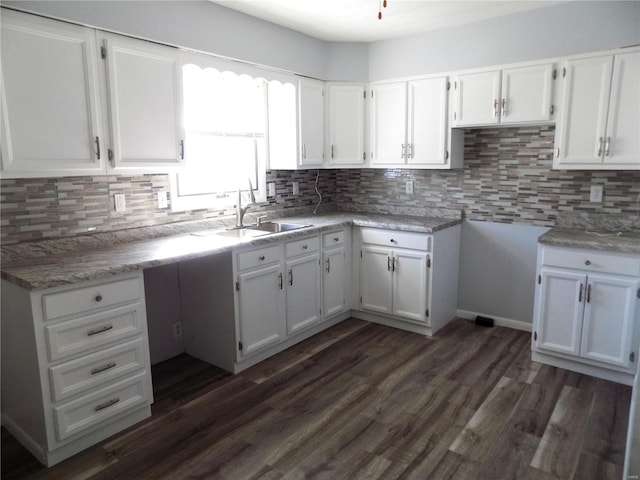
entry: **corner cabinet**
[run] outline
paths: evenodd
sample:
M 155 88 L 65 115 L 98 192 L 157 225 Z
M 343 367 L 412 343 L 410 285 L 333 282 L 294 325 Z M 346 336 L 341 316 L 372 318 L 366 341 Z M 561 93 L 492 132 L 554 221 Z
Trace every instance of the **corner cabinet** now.
M 563 104 L 557 130 L 553 165 L 555 169 L 607 169 L 640 170 L 640 75 L 640 50 L 625 53 L 621 52 L 614 55 L 580 57 L 567 60 L 563 66 Z
M 457 290 L 460 236 L 460 227 L 458 225 L 430 234 L 371 228 L 359 228 L 360 312 L 354 313 L 356 317 L 431 335 L 455 317 L 457 308 Z
M 550 122 L 554 118 L 555 108 L 552 104 L 553 94 L 553 82 L 557 74 L 553 63 L 538 64 L 500 70 L 468 73 L 459 75 L 453 79 L 455 96 L 455 105 L 452 117 L 454 127 Z
M 448 120 L 448 91 L 449 85 L 447 77 L 435 77 L 412 81 L 374 85 L 371 90 L 371 166 L 380 168 L 404 166 L 408 168 L 425 169 L 449 169 L 462 167 L 463 132 L 449 129 Z
M 141 272 L 119 275 L 107 280 L 95 281 L 37 291 L 27 291 L 2 279 L 2 423 L 43 465 L 51 466 L 150 416 L 153 399 L 149 354 L 143 276 Z
M 540 245 L 538 252 L 538 266 L 532 347 L 534 354 L 534 360 L 629 384 L 636 369 L 639 337 L 640 257 L 596 251 L 555 247 Z

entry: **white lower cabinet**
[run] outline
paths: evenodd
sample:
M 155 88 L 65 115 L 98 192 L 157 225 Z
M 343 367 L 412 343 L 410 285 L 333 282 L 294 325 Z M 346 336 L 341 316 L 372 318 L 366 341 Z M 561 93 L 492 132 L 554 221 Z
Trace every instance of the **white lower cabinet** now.
M 111 278 L 37 291 L 27 291 L 6 280 L 2 280 L 2 423 L 43 464 L 51 466 L 151 415 L 152 392 L 143 277 L 142 271 Z
M 287 334 L 292 335 L 319 322 L 321 318 L 320 301 L 320 290 L 319 241 L 317 236 L 291 242 L 285 244 L 285 253 L 286 259 L 285 263 L 286 281 L 285 288 L 286 306 Z
M 343 229 L 338 231 L 326 233 L 322 236 L 322 275 L 323 289 L 322 306 L 323 318 L 326 319 L 344 312 L 349 309 L 348 299 L 350 295 L 350 284 L 349 280 L 350 264 L 347 250 L 350 246 L 350 233 Z
M 621 254 L 612 254 L 587 250 L 564 249 L 557 247 L 540 246 L 534 321 L 533 343 L 534 359 L 554 364 L 554 359 L 561 362 L 560 366 L 629 384 L 635 369 L 638 346 L 638 296 L 640 292 L 640 258 Z

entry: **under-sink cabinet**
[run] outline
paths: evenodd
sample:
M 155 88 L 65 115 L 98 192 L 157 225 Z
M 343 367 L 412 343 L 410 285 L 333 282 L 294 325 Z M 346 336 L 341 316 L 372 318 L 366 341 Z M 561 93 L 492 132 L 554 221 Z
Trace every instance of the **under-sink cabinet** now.
M 111 278 L 36 291 L 28 291 L 2 279 L 2 423 L 43 464 L 50 466 L 134 424 L 151 415 L 152 392 L 143 277 L 141 271 Z
M 624 383 L 630 384 L 636 369 L 639 339 L 640 257 L 623 254 L 540 245 L 538 252 L 538 265 L 532 346 L 534 360 Z
M 455 317 L 457 309 L 457 292 L 460 234 L 460 226 L 458 225 L 430 234 L 373 228 L 359 228 L 360 256 L 359 280 L 360 299 L 357 317 L 431 335 Z

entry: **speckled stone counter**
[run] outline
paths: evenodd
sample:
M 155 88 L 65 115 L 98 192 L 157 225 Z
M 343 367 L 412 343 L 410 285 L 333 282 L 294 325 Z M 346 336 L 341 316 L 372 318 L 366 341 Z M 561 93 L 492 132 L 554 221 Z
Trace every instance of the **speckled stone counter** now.
M 640 231 L 614 232 L 598 232 L 589 230 L 561 227 L 556 227 L 541 235 L 538 239 L 539 242 L 546 245 L 607 251 L 636 254 L 640 255 Z
M 357 213 L 336 213 L 314 216 L 286 217 L 283 221 L 313 226 L 297 230 L 245 239 L 227 238 L 215 235 L 193 235 L 199 232 L 215 229 L 224 230 L 225 226 L 219 222 L 201 221 L 166 225 L 153 229 L 133 229 L 125 231 L 3 246 L 1 277 L 28 290 L 36 290 L 102 278 L 110 275 L 138 270 L 229 251 L 239 247 L 258 246 L 285 239 L 291 239 L 340 227 L 354 225 L 430 233 L 459 224 L 462 218 L 440 217 L 423 217 Z

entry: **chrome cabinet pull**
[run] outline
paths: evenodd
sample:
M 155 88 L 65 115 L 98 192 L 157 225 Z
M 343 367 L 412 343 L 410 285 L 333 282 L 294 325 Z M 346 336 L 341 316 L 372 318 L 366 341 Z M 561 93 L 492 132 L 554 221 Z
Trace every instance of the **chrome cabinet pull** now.
M 501 114 L 504 118 L 505 117 L 507 116 L 506 109 L 506 103 L 507 103 L 505 98 L 503 98 L 502 101 L 502 109 Z
M 97 136 L 95 137 L 96 151 L 96 156 L 99 161 L 101 157 L 99 137 Z
M 119 402 L 121 400 L 120 399 L 116 397 L 116 398 L 110 400 L 102 404 L 96 406 L 94 409 L 97 412 L 107 408 Z
M 326 263 L 326 272 L 329 273 L 330 273 L 330 260 L 331 259 L 327 258 Z
M 609 156 L 610 148 L 611 137 L 607 137 L 606 139 L 605 146 L 605 156 Z
M 183 160 L 184 160 L 184 140 L 181 140 L 180 143 L 180 159 Z
M 291 268 L 288 273 L 289 275 L 289 285 L 292 286 L 293 284 L 293 272 Z
M 387 263 L 388 271 L 391 271 L 391 257 L 388 256 L 388 261 Z
M 113 329 L 113 325 L 107 325 L 98 329 L 91 330 L 87 332 L 87 336 L 91 336 L 106 332 L 107 331 Z
M 265 260 L 265 256 L 259 256 L 258 259 L 259 261 L 263 261 Z
M 587 260 L 583 263 L 587 266 L 591 265 L 591 261 L 589 260 Z
M 494 99 L 493 106 L 493 117 L 497 117 L 498 101 L 497 99 Z
M 116 366 L 116 362 L 112 362 L 103 366 L 95 368 L 90 371 L 91 375 L 95 375 L 115 367 Z
M 303 251 L 304 250 L 307 250 L 308 248 L 308 244 L 307 246 L 306 244 L 302 246 Z
M 101 294 L 97 294 L 95 297 L 95 301 L 97 302 L 101 302 L 103 299 L 103 298 Z
M 278 274 L 279 284 L 279 289 L 282 290 L 283 288 L 283 274 L 281 273 Z
M 578 301 L 581 302 L 582 302 L 583 285 L 581 282 L 579 292 L 579 297 Z
M 392 262 L 392 271 L 395 272 L 396 270 L 396 257 L 393 257 Z
M 599 144 L 598 151 L 597 155 L 600 156 L 602 155 L 603 139 L 602 137 L 599 137 Z
M 331 148 L 331 157 L 333 160 L 334 156 L 334 146 L 332 143 Z
M 303 159 L 306 159 L 306 144 L 303 144 L 303 149 L 302 153 Z
M 339 241 L 339 237 L 334 237 L 334 242 L 338 242 Z
M 590 303 L 591 295 L 591 285 L 590 283 L 587 287 L 586 302 L 589 303 Z

